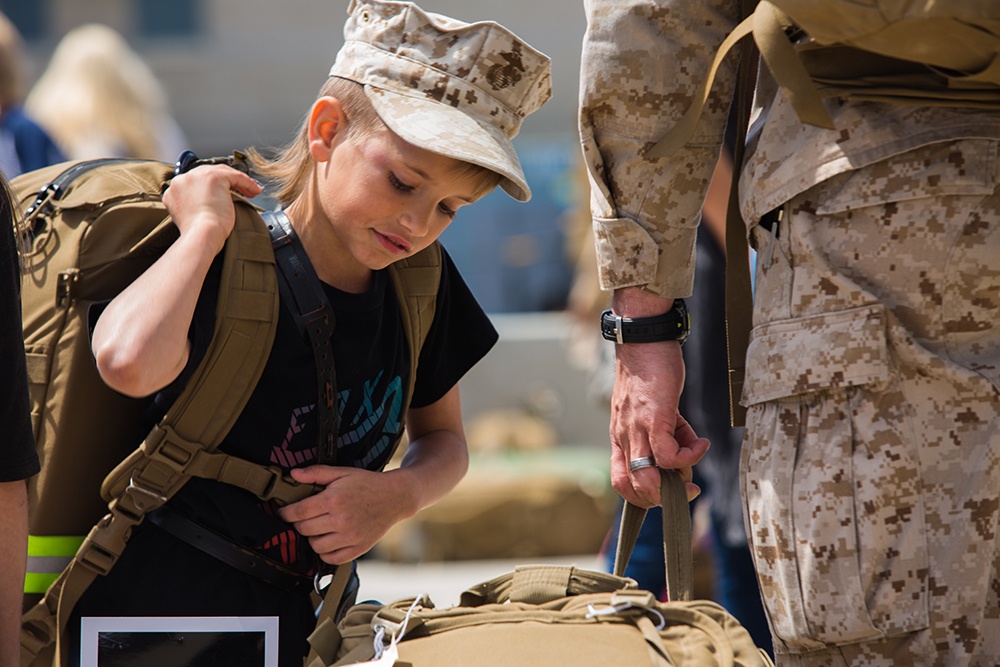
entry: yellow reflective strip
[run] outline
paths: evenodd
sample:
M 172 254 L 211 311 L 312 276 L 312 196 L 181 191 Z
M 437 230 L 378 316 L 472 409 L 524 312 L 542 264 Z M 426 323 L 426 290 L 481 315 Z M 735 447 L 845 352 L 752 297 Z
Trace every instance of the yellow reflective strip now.
M 59 574 L 41 573 L 34 573 L 28 572 L 25 577 L 24 594 L 44 594 L 55 580 L 58 578 Z
M 69 557 L 74 556 L 84 540 L 84 536 L 42 536 L 28 535 L 28 557 L 48 557 L 52 556 Z

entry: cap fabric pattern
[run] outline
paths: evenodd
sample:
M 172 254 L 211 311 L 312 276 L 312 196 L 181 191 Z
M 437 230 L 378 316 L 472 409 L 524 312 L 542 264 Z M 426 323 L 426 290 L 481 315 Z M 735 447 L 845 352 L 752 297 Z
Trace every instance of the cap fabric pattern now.
M 501 25 L 490 21 L 467 23 L 423 10 L 410 2 L 352 0 L 344 30 L 345 41 L 329 74 L 362 83 L 376 111 L 389 128 L 407 142 L 430 151 L 487 168 L 502 175 L 501 188 L 520 202 L 530 200 L 530 191 L 511 140 L 516 135 L 525 117 L 543 105 L 551 96 L 550 60 Z

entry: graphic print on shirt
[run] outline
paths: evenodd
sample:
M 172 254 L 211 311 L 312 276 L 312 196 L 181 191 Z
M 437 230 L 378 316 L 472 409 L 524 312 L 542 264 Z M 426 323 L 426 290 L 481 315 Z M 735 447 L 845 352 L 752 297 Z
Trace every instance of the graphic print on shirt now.
M 366 469 L 383 456 L 395 441 L 401 427 L 403 392 L 402 379 L 398 375 L 386 382 L 384 372 L 380 371 L 373 380 L 367 381 L 353 391 L 346 389 L 338 393 L 338 407 L 341 417 L 341 427 L 338 439 L 338 465 L 348 465 Z M 316 460 L 316 420 L 312 414 L 317 406 L 313 404 L 293 409 L 285 435 L 280 445 L 272 448 L 270 461 L 286 470 L 313 464 Z M 304 538 L 292 529 L 272 535 L 258 548 L 272 559 L 293 567 L 306 565 L 298 562 L 310 552 Z M 276 508 L 271 501 L 263 504 L 266 514 L 276 516 Z
M 314 446 L 299 450 L 293 450 L 290 446 L 294 436 L 300 433 L 303 428 L 300 417 L 311 412 L 315 409 L 315 404 L 293 409 L 289 426 L 283 441 L 279 447 L 273 448 L 270 460 L 284 469 L 305 466 L 316 459 L 316 447 Z
M 350 389 L 338 392 L 338 406 L 342 425 L 337 444 L 338 450 L 345 449 L 350 456 L 341 463 L 365 468 L 378 458 L 394 441 L 400 429 L 403 393 L 401 377 L 397 376 L 380 386 L 384 373 L 380 371 L 375 380 L 364 382 L 362 395 L 353 401 Z M 270 457 L 270 462 L 286 469 L 308 465 L 316 460 L 316 449 L 314 441 L 299 450 L 292 445 L 304 428 L 302 417 L 315 410 L 316 404 L 293 409 L 288 428 L 281 445 L 273 448 Z M 358 450 L 367 443 L 367 449 Z M 375 402 L 378 396 L 382 397 L 380 402 Z
M 341 432 L 338 438 L 338 450 L 347 453 L 352 466 L 366 468 L 380 456 L 393 444 L 400 429 L 403 394 L 401 378 L 397 375 L 387 382 L 383 381 L 384 372 L 379 372 L 375 379 L 364 383 L 362 397 L 352 397 L 349 389 L 339 394 L 342 421 Z M 382 399 L 376 405 L 379 395 Z

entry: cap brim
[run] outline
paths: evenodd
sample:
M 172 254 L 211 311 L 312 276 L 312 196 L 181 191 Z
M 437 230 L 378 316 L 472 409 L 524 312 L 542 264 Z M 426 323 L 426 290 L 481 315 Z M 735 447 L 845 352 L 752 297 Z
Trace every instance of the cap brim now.
M 502 177 L 500 187 L 517 201 L 527 202 L 531 194 L 512 143 L 508 137 L 492 126 L 485 127 L 463 112 L 451 106 L 429 99 L 387 90 L 366 83 L 364 88 L 376 111 L 388 127 L 405 141 L 426 150 L 480 166 L 497 173 Z

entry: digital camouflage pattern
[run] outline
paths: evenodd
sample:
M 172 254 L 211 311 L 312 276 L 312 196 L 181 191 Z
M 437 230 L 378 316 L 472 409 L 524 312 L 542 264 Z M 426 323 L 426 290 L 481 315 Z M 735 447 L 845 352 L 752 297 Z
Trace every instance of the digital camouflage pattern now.
M 513 198 L 526 202 L 531 196 L 511 140 L 518 132 L 525 117 L 542 106 L 551 96 L 550 59 L 495 22 L 468 23 L 425 11 L 412 3 L 375 0 L 352 0 L 344 30 L 345 41 L 329 74 L 362 83 L 379 116 L 394 132 L 408 142 L 431 151 L 488 168 L 505 177 L 501 185 Z
M 1000 327 L 1000 198 L 995 184 L 1000 167 L 995 140 L 961 140 L 934 144 L 828 180 L 789 201 L 776 235 L 757 227 L 758 256 L 756 305 L 744 398 L 750 406 L 742 467 L 748 533 L 779 653 L 803 653 L 780 660 L 782 665 L 996 665 L 1000 650 L 1000 546 L 997 529 L 1000 518 Z
M 747 525 L 780 666 L 996 665 L 1000 650 L 1000 554 L 997 531 L 1000 520 L 1000 203 L 1000 114 L 828 101 L 837 131 L 802 125 L 765 75 L 758 83 L 755 117 L 740 186 L 741 203 L 758 251 L 754 322 L 743 402 L 750 405 L 742 473 Z M 736 22 L 739 1 L 587 0 L 588 24 L 581 74 L 581 136 L 592 183 L 592 207 L 602 288 L 638 285 L 667 298 L 690 295 L 698 214 L 719 149 L 733 83 L 732 70 L 721 71 L 695 141 L 670 158 L 649 161 L 641 156 L 683 113 L 717 46 Z M 760 215 L 781 206 L 786 214 L 775 235 L 754 224 Z
M 718 46 L 737 22 L 741 0 L 704 0 L 696 3 L 677 0 L 585 0 L 588 24 L 582 53 L 580 131 L 591 182 L 591 202 L 602 289 L 639 285 L 663 297 L 683 297 L 691 295 L 695 239 L 701 206 L 722 140 L 734 83 L 734 56 L 721 68 L 693 142 L 668 159 L 647 159 L 642 156 L 687 110 L 692 93 L 703 80 Z M 837 129 L 833 132 L 800 123 L 787 101 L 774 93 L 776 86 L 766 73 L 759 81 L 756 118 L 767 122 L 754 125 L 740 189 L 744 219 L 752 221 L 813 185 L 838 174 L 926 144 L 970 136 L 1000 138 L 1000 114 L 962 109 L 936 109 L 827 101 Z

